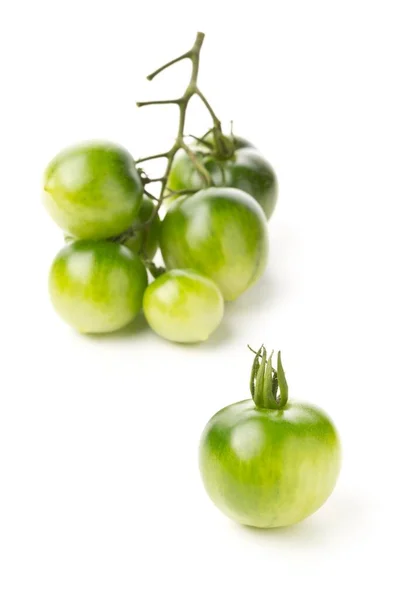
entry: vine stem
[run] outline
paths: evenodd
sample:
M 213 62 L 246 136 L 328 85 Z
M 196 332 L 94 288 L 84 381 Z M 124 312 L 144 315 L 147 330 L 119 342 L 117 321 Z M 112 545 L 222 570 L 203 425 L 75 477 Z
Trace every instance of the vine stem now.
M 206 186 L 213 184 L 207 170 L 198 159 L 196 155 L 185 142 L 185 128 L 187 108 L 192 97 L 196 95 L 200 98 L 210 115 L 214 126 L 213 128 L 214 134 L 218 139 L 223 139 L 221 127 L 221 123 L 208 101 L 198 87 L 198 79 L 200 60 L 200 52 L 204 41 L 205 33 L 198 32 L 193 46 L 189 51 L 170 61 L 157 69 L 146 78 L 150 81 L 159 74 L 171 66 L 189 58 L 191 62 L 192 66 L 189 84 L 181 97 L 176 99 L 168 100 L 160 100 L 141 102 L 137 102 L 137 107 L 165 104 L 174 104 L 178 107 L 179 111 L 178 131 L 173 146 L 169 151 L 138 159 L 137 163 L 141 163 L 155 159 L 161 158 L 165 158 L 167 162 L 163 177 L 158 179 L 161 183 L 161 188 L 160 193 L 152 214 L 147 222 L 142 225 L 148 227 L 159 211 L 162 204 L 167 187 L 168 179 L 176 153 L 181 149 L 187 153 L 193 164 L 201 176 Z
M 161 186 L 158 198 L 152 195 L 148 194 L 154 201 L 152 213 L 147 221 L 133 225 L 128 230 L 113 239 L 122 243 L 134 235 L 137 230 L 143 230 L 145 242 L 151 224 L 157 215 L 165 198 L 171 195 L 171 190 L 167 187 L 169 177 L 174 159 L 179 149 L 185 151 L 207 187 L 213 184 L 209 173 L 196 154 L 185 142 L 185 129 L 187 109 L 192 98 L 197 95 L 209 113 L 213 123 L 213 127 L 206 135 L 213 131 L 216 150 L 220 157 L 227 157 L 231 151 L 229 144 L 222 134 L 221 123 L 208 101 L 198 86 L 198 79 L 200 60 L 200 54 L 205 36 L 203 32 L 198 32 L 192 48 L 187 52 L 161 66 L 146 77 L 150 81 L 169 67 L 187 59 L 191 61 L 191 72 L 189 82 L 181 98 L 172 99 L 137 102 L 138 107 L 161 105 L 177 105 L 179 112 L 178 129 L 174 143 L 171 148 L 167 151 L 140 158 L 135 163 L 139 164 L 156 159 L 167 159 L 163 176 L 155 178 L 149 178 L 140 167 L 139 169 L 144 187 L 150 183 L 159 182 Z M 148 262 L 148 268 L 155 276 L 160 274 L 160 269 L 147 260 L 146 256 L 142 256 L 143 260 Z

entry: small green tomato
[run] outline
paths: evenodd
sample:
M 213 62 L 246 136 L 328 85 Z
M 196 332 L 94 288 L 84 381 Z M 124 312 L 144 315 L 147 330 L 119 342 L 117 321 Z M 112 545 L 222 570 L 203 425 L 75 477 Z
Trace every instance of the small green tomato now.
M 116 330 L 131 322 L 141 309 L 143 296 L 147 283 L 147 273 L 142 261 L 127 248 L 121 245 L 105 241 L 84 241 L 80 240 L 65 246 L 57 255 L 50 270 L 49 281 L 50 296 L 55 309 L 66 322 L 81 333 L 102 333 Z
M 159 237 L 161 222 L 158 213 L 152 221 L 146 236 L 142 230 L 137 230 L 133 237 L 128 238 L 123 244 L 136 253 L 140 253 L 144 254 L 146 258 L 150 260 L 154 258 L 159 244 Z M 137 223 L 142 224 L 149 220 L 152 214 L 154 205 L 150 198 L 145 195 L 138 215 L 133 224 Z
M 138 214 L 142 201 L 143 187 L 133 159 L 125 149 L 108 142 L 92 142 L 68 148 L 56 156 L 47 167 L 44 178 L 44 203 L 49 213 L 57 224 L 67 233 L 76 238 L 83 239 L 103 239 L 120 234 L 130 226 Z
M 146 290 L 143 302 L 143 310 L 150 327 L 159 335 L 173 342 L 190 343 L 206 341 L 219 325 L 222 319 L 224 311 L 224 304 L 221 292 L 212 280 L 192 270 L 182 270 L 176 269 L 167 272 L 156 279 Z
M 327 415 L 317 407 L 305 404 L 288 402 L 288 388 L 279 353 L 277 371 L 272 366 L 271 356 L 267 359 L 266 350 L 262 347 L 255 356 L 251 377 L 252 399 L 236 403 L 226 407 L 214 415 L 208 423 L 203 433 L 200 446 L 200 470 L 206 490 L 217 507 L 230 518 L 242 524 L 260 528 L 271 528 L 291 525 L 304 519 L 321 507 L 333 491 L 340 469 L 340 443 L 335 427 Z

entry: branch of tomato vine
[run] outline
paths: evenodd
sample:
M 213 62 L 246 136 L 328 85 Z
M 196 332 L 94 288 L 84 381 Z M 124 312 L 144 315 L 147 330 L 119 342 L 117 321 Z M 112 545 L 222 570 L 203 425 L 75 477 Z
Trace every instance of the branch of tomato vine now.
M 186 152 L 203 179 L 206 187 L 212 184 L 209 172 L 199 160 L 197 156 L 185 142 L 185 128 L 187 108 L 192 97 L 197 95 L 203 103 L 210 115 L 214 126 L 206 135 L 212 131 L 214 135 L 215 147 L 220 156 L 228 156 L 231 151 L 229 144 L 222 133 L 221 123 L 208 101 L 199 88 L 197 83 L 199 70 L 200 54 L 205 35 L 199 31 L 193 46 L 189 51 L 170 61 L 156 70 L 146 78 L 150 81 L 160 73 L 171 66 L 186 59 L 190 60 L 192 64 L 191 74 L 189 84 L 181 97 L 176 99 L 158 100 L 142 102 L 137 102 L 137 107 L 156 105 L 175 104 L 179 110 L 178 132 L 174 143 L 170 150 L 138 159 L 135 164 L 139 164 L 161 158 L 166 159 L 167 163 L 163 177 L 149 178 L 140 167 L 140 173 L 145 188 L 146 184 L 157 182 L 161 183 L 161 190 L 158 198 L 151 196 L 155 201 L 153 212 L 146 222 L 136 224 L 116 238 L 115 241 L 122 242 L 132 236 L 136 230 L 144 230 L 144 236 L 158 213 L 164 199 L 173 193 L 167 187 L 168 179 L 176 153 L 181 149 Z M 184 190 L 179 193 L 192 193 L 196 190 Z M 171 192 L 166 195 L 166 191 Z

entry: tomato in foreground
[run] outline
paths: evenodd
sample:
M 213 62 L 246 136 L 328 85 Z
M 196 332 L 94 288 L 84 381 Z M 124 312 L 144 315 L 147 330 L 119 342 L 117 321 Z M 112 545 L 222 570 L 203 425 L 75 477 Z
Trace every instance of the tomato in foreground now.
M 225 138 L 228 144 L 232 146 L 232 152 L 225 158 L 217 154 L 215 147 L 214 137 L 210 134 L 204 138 L 207 145 L 197 143 L 191 147 L 197 157 L 204 165 L 211 176 L 213 185 L 240 189 L 248 193 L 255 198 L 262 208 L 267 218 L 271 217 L 276 205 L 278 192 L 278 186 L 276 176 L 271 166 L 259 151 L 246 140 L 242 138 Z M 191 159 L 185 151 L 180 150 L 174 160 L 168 182 L 168 188 L 174 191 L 189 189 L 200 189 L 204 187 L 204 181 L 194 165 Z
M 242 524 L 260 528 L 271 528 L 291 525 L 304 519 L 321 507 L 333 491 L 340 469 L 340 443 L 335 427 L 327 415 L 317 407 L 288 401 L 288 389 L 279 353 L 277 370 L 272 368 L 272 354 L 267 361 L 266 350 L 262 347 L 256 355 L 251 376 L 252 399 L 230 405 L 215 414 L 205 428 L 200 445 L 200 470 L 206 490 L 217 507 L 230 518 Z
M 258 280 L 264 271 L 266 265 L 268 252 L 268 240 L 266 220 L 260 207 L 254 199 L 243 191 L 231 188 L 210 188 L 200 191 L 171 206 L 162 223 L 161 229 L 160 246 L 167 269 L 182 268 L 192 268 L 211 278 L 219 287 L 225 300 L 234 300 Z
M 224 304 L 221 292 L 212 280 L 192 270 L 183 270 L 176 269 L 167 272 L 156 279 L 146 290 L 143 302 L 143 310 L 150 327 L 159 335 L 173 342 L 190 343 L 205 341 L 215 330 L 221 322 L 224 311 Z
M 133 159 L 125 149 L 107 142 L 94 142 L 68 148 L 56 156 L 46 169 L 44 180 L 44 203 L 49 213 L 57 224 L 67 233 L 76 238 L 83 239 L 103 239 L 118 235 L 129 227 L 138 214 L 142 201 L 143 187 Z
M 50 297 L 57 312 L 67 323 L 82 333 L 101 333 L 115 331 L 131 322 L 141 309 L 143 296 L 147 283 L 147 272 L 141 260 L 126 247 L 108 241 L 75 241 L 62 249 L 55 258 L 50 271 L 49 280 Z

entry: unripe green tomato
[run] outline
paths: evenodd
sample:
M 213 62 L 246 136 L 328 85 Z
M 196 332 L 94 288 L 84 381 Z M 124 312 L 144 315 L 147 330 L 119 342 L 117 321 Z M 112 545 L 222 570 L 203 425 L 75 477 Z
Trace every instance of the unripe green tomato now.
M 211 149 L 198 143 L 191 146 L 198 159 L 205 167 L 211 176 L 213 185 L 240 189 L 248 193 L 255 198 L 262 208 L 267 218 L 271 217 L 276 205 L 278 192 L 278 185 L 276 176 L 271 166 L 265 159 L 261 153 L 245 139 L 227 137 L 228 142 L 235 145 L 234 155 L 225 159 L 219 159 L 211 155 Z M 194 165 L 192 160 L 184 150 L 180 150 L 175 157 L 169 177 L 168 188 L 174 191 L 185 189 L 202 189 L 205 185 L 204 180 Z M 213 136 L 209 134 L 205 140 L 214 146 Z
M 144 295 L 143 306 L 144 313 L 151 328 L 159 335 L 173 342 L 190 343 L 206 341 L 219 325 L 222 319 L 224 311 L 224 304 L 221 292 L 212 280 L 192 270 L 181 270 L 177 269 L 166 272 L 149 285 Z
M 148 230 L 147 236 L 145 238 L 143 230 L 136 230 L 134 236 L 125 241 L 124 244 L 135 253 L 143 253 L 147 259 L 153 259 L 158 248 L 161 222 L 158 213 L 154 218 Z M 152 214 L 154 205 L 150 198 L 144 196 L 142 204 L 139 213 L 134 222 L 141 224 L 147 222 L 150 218 Z M 146 243 L 143 244 L 144 238 Z
M 309 405 L 290 403 L 280 410 L 257 408 L 252 400 L 246 400 L 226 407 L 214 415 L 204 430 L 200 446 L 200 470 L 206 490 L 215 504 L 225 515 L 242 524 L 262 528 L 271 528 L 291 525 L 304 519 L 321 507 L 333 491 L 340 469 L 340 442 L 335 428 L 328 416 L 318 408 Z
M 122 245 L 105 241 L 86 241 L 80 240 L 67 245 L 58 253 L 51 267 L 49 278 L 49 291 L 54 308 L 67 323 L 82 333 L 101 333 L 114 331 L 128 324 L 141 311 L 143 295 L 147 284 L 147 272 L 139 257 Z
M 192 268 L 209 277 L 215 282 L 221 291 L 225 300 L 234 300 L 258 280 L 264 271 L 266 265 L 268 252 L 268 240 L 266 219 L 259 205 L 248 193 L 232 188 L 210 188 L 200 191 L 171 206 L 162 223 L 161 228 L 160 246 L 167 269 L 182 268 Z
M 93 142 L 68 148 L 56 156 L 47 167 L 44 178 L 44 203 L 49 213 L 57 224 L 67 233 L 76 238 L 83 239 L 103 239 L 120 234 L 130 226 L 138 214 L 142 201 L 143 187 L 133 159 L 125 149 L 107 142 Z

